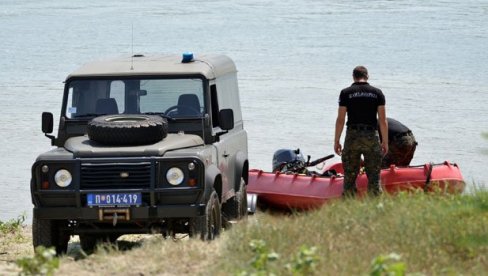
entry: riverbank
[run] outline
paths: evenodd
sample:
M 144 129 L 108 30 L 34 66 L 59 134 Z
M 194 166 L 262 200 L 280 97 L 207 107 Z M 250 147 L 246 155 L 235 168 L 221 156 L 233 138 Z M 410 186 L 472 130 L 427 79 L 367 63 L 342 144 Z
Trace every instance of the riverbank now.
M 68 254 L 60 258 L 60 266 L 55 275 L 78 274 L 105 275 L 109 274 L 128 275 L 232 275 L 240 273 L 246 275 L 261 271 L 271 272 L 277 274 L 356 275 L 388 270 L 403 271 L 408 273 L 481 275 L 488 270 L 488 192 L 476 192 L 469 195 L 426 195 L 422 193 L 411 195 L 404 194 L 393 197 L 385 196 L 379 199 L 336 201 L 314 212 L 291 214 L 259 213 L 225 231 L 218 240 L 210 243 L 184 238 L 176 240 L 164 240 L 160 235 L 154 236 L 138 235 L 124 236 L 114 245 L 101 246 L 95 253 L 88 255 L 81 251 L 77 239 L 71 238 Z M 33 255 L 29 226 L 22 226 L 11 232 L 3 233 L 0 239 L 0 275 L 17 274 L 20 270 L 15 264 L 16 260 Z

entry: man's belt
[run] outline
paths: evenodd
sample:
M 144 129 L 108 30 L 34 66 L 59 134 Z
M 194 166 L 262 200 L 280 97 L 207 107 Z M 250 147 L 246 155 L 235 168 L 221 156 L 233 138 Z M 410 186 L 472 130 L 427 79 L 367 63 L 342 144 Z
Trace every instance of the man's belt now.
M 373 126 L 369 125 L 361 124 L 355 124 L 353 125 L 348 125 L 348 129 L 356 130 L 369 131 L 373 131 L 377 130 L 377 128 Z

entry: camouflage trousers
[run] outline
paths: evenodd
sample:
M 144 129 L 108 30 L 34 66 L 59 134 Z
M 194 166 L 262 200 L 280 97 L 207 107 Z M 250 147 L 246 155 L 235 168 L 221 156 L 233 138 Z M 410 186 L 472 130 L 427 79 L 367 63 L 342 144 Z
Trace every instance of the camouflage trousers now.
M 377 195 L 381 194 L 380 175 L 382 155 L 378 132 L 375 130 L 358 130 L 348 128 L 346 134 L 342 155 L 342 159 L 344 171 L 344 196 L 353 196 L 357 193 L 356 183 L 356 179 L 359 173 L 361 164 L 361 155 L 364 155 L 364 167 L 368 180 L 368 193 L 371 195 Z
M 409 133 L 395 137 L 389 141 L 389 150 L 387 154 L 383 157 L 382 166 L 383 168 L 387 168 L 394 163 L 397 166 L 408 166 L 413 158 L 414 153 L 416 149 L 417 143 L 413 134 L 410 131 Z

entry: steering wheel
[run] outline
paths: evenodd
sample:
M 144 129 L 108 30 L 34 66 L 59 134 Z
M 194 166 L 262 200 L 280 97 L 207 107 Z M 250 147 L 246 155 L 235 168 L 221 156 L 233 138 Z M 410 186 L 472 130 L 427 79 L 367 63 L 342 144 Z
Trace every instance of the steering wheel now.
M 184 110 L 189 111 L 195 115 L 200 114 L 200 111 L 192 107 L 184 105 L 176 105 L 169 107 L 164 113 L 167 115 L 169 115 L 169 113 L 174 112 L 181 109 Z M 188 117 L 188 114 L 184 114 L 187 115 Z

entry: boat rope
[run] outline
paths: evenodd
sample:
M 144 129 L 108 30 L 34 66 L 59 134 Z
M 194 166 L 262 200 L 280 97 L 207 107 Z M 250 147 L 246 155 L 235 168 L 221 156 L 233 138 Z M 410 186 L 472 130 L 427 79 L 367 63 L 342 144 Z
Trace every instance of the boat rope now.
M 431 177 L 431 176 L 434 164 L 432 163 L 434 162 L 431 162 L 427 165 L 429 166 L 426 176 L 426 181 L 424 187 L 424 192 L 427 192 L 431 182 L 430 183 Z
M 401 168 L 418 168 L 425 167 L 426 164 L 422 164 L 418 165 L 414 165 L 402 166 L 396 166 L 395 164 L 396 167 Z M 432 164 L 434 166 L 446 165 L 446 163 L 445 162 L 439 163 L 435 163 L 431 162 L 427 164 Z M 457 166 L 456 164 L 450 163 L 451 164 Z

